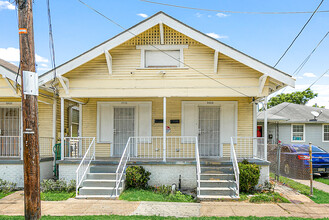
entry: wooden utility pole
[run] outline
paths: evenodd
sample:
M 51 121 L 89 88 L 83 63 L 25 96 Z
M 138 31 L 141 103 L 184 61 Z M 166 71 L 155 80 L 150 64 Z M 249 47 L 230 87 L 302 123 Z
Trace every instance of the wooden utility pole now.
M 33 73 L 35 73 L 35 59 L 34 36 L 33 23 L 32 0 L 16 0 L 18 9 L 20 53 L 20 73 L 22 81 L 21 82 L 22 101 L 23 133 L 23 148 L 24 170 L 24 197 L 25 219 L 40 219 L 41 215 L 40 188 L 39 148 L 38 129 L 38 114 L 37 92 L 35 89 L 31 89 L 31 83 L 35 85 L 35 80 L 30 82 L 30 76 L 33 80 Z M 32 74 L 27 77 L 27 74 Z

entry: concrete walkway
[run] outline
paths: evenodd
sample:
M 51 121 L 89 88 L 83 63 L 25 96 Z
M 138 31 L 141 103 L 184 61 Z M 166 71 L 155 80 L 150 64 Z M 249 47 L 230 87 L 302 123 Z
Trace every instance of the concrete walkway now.
M 262 216 L 307 217 L 318 218 L 329 217 L 329 204 L 319 204 L 311 203 L 295 204 L 291 203 L 287 204 L 255 204 L 244 202 L 212 202 L 190 203 L 147 202 L 132 202 L 117 200 L 97 200 L 75 199 L 70 199 L 66 201 L 42 201 L 42 215 L 64 216 L 97 215 L 148 215 L 172 216 L 181 217 L 216 216 L 220 217 L 231 216 L 253 216 L 264 217 Z M 24 206 L 23 201 L 23 192 L 19 191 L 0 200 L 0 215 L 24 215 L 23 210 Z
M 326 192 L 329 193 L 329 185 L 316 181 L 313 181 L 313 187 L 315 188 Z M 305 185 L 310 186 L 310 180 L 304 180 L 296 179 L 292 179 L 295 181 Z

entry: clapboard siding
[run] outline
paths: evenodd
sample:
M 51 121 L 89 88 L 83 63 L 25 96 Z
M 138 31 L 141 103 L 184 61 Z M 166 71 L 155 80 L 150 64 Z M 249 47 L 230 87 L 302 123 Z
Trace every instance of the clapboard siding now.
M 0 73 L 0 97 L 13 97 L 17 96 L 14 92 L 10 87 L 10 86 L 6 81 L 4 78 L 3 79 Z M 11 83 L 13 83 L 12 80 Z
M 182 122 L 182 101 L 238 101 L 238 136 L 252 136 L 252 106 L 250 98 L 204 98 L 200 99 L 192 98 L 182 98 L 174 97 L 172 98 L 167 98 L 167 125 L 171 126 L 171 131 L 167 136 L 181 136 L 181 123 L 177 124 L 170 124 L 170 119 L 178 119 Z M 83 108 L 82 136 L 89 137 L 97 137 L 97 102 L 102 101 L 114 101 L 118 102 L 123 101 L 129 102 L 130 101 L 152 101 L 152 136 L 163 136 L 163 124 L 155 124 L 154 119 L 163 119 L 163 98 L 142 98 L 108 99 L 89 99 L 89 101 Z M 103 157 L 110 156 L 110 144 L 104 144 L 96 143 L 96 157 Z M 229 156 L 230 149 L 228 144 L 223 147 L 224 156 Z M 194 150 L 190 153 L 193 154 Z M 173 151 L 176 149 L 170 149 Z

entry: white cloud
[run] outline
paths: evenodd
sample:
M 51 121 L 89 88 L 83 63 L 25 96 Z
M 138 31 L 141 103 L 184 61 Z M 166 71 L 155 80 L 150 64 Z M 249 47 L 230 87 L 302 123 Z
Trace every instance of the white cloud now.
M 7 60 L 5 61 L 12 62 L 19 62 L 20 58 L 20 56 L 19 49 L 11 47 L 7 47 L 9 48 L 0 48 L 0 59 Z M 35 56 L 36 60 L 36 62 L 47 63 L 48 63 L 48 59 L 36 54 Z
M 211 18 L 213 16 L 209 15 L 208 14 L 208 18 Z
M 148 15 L 143 13 L 138 13 L 140 14 L 136 14 L 141 17 L 146 18 L 148 17 Z
M 48 68 L 48 65 L 43 63 L 44 64 L 40 64 L 41 67 Z
M 324 77 L 329 77 L 329 74 L 325 74 Z
M 5 9 L 11 10 L 15 10 L 15 6 L 8 1 L 0 1 L 0 10 Z
M 222 18 L 223 17 L 227 17 L 229 15 L 222 13 L 217 13 L 216 16 Z
M 221 39 L 228 38 L 228 36 L 219 35 L 215 33 L 211 32 L 213 33 L 206 33 L 207 35 L 213 38 L 217 39 Z
M 313 73 L 304 73 L 303 76 L 310 78 L 316 78 L 316 75 Z
M 198 12 L 194 15 L 197 15 L 195 16 L 199 18 L 203 16 L 204 15 Z

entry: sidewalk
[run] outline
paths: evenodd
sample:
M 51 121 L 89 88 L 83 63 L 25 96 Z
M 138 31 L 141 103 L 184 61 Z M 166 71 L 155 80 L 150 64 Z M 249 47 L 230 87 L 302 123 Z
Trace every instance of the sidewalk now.
M 313 180 L 313 187 L 315 188 L 323 191 L 329 193 L 329 185 Z M 296 179 L 292 179 L 295 181 L 305 185 L 310 186 L 310 180 L 304 180 Z
M 117 200 L 96 200 L 74 199 L 70 199 L 66 201 L 42 201 L 42 215 L 64 216 L 95 215 L 156 215 L 165 216 L 188 217 L 211 216 L 225 217 L 226 216 L 253 216 L 262 217 L 266 216 L 303 217 L 321 218 L 325 217 L 329 217 L 329 204 L 316 204 L 312 203 L 298 204 L 288 203 L 290 204 L 254 204 L 243 202 L 212 202 L 190 203 L 147 202 L 132 202 Z M 0 200 L 0 215 L 23 215 L 23 199 L 22 190 Z

